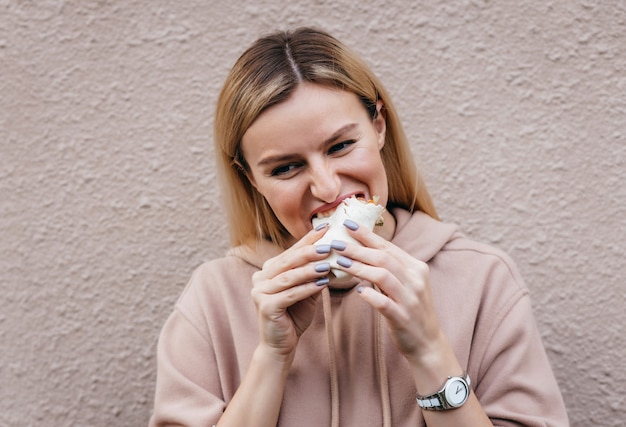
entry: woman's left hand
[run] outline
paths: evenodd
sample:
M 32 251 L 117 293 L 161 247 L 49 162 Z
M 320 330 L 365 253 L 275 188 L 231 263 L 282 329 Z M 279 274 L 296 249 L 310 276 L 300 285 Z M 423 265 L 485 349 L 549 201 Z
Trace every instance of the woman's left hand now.
M 428 265 L 412 256 L 382 237 L 362 227 L 348 232 L 365 246 L 346 244 L 344 249 L 339 251 L 345 258 L 338 265 L 345 265 L 342 269 L 353 275 L 377 285 L 381 293 L 370 287 L 358 288 L 361 297 L 386 318 L 392 339 L 399 350 L 406 358 L 410 365 L 417 392 L 422 395 L 428 395 L 437 391 L 447 376 L 459 375 L 464 371 L 440 326 L 431 289 Z M 423 411 L 424 418 L 428 426 L 468 425 L 475 426 L 493 426 L 472 392 L 466 405 L 454 411 Z
M 392 338 L 399 351 L 413 364 L 426 367 L 436 358 L 440 358 L 448 349 L 447 342 L 441 330 L 436 312 L 429 279 L 429 268 L 427 264 L 413 257 L 387 240 L 360 226 L 357 230 L 349 230 L 350 234 L 365 246 L 347 244 L 345 249 L 338 252 L 351 261 L 351 266 L 341 268 L 353 275 L 377 285 L 381 292 L 368 287 L 358 288 L 363 299 L 382 314 L 387 319 Z

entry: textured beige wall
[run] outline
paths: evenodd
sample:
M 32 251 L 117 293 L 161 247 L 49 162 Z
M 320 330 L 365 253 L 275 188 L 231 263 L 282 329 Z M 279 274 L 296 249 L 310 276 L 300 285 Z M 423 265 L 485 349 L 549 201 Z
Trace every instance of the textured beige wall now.
M 626 4 L 621 0 L 435 0 L 392 2 L 339 0 L 294 2 L 280 0 L 211 2 L 201 1 L 0 0 L 0 426 L 145 426 L 151 411 L 155 371 L 155 343 L 161 326 L 194 267 L 226 250 L 226 232 L 221 224 L 212 158 L 211 125 L 217 92 L 230 66 L 244 47 L 266 30 L 303 24 L 321 25 L 356 48 L 382 77 L 398 105 L 442 216 L 461 225 L 469 235 L 505 249 L 517 262 L 531 290 L 539 324 L 574 426 L 619 426 L 626 420 L 625 272 Z

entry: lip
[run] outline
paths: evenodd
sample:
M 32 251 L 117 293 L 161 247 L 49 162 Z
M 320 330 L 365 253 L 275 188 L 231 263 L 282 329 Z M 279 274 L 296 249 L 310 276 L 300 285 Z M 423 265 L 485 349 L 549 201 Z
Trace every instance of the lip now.
M 309 219 L 311 222 L 313 218 L 320 213 L 329 211 L 334 209 L 341 204 L 344 200 L 353 196 L 367 198 L 364 192 L 356 191 L 357 192 L 350 193 L 342 196 L 335 201 L 331 203 L 322 205 L 310 213 Z

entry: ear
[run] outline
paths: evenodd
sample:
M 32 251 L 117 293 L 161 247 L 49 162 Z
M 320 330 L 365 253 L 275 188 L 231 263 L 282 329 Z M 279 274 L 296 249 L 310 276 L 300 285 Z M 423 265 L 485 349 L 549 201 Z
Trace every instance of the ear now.
M 258 188 L 252 172 L 246 168 L 239 165 L 234 166 L 238 169 L 238 174 L 240 178 L 238 179 L 246 179 L 250 183 L 252 187 L 258 191 Z
M 257 188 L 253 175 L 242 156 L 241 159 L 243 160 L 239 160 L 239 156 L 235 156 L 232 165 L 237 169 L 239 174 L 244 176 L 250 183 L 254 188 Z
M 386 113 L 383 102 L 380 98 L 376 103 L 376 113 L 375 117 L 373 121 L 374 127 L 378 135 L 378 143 L 379 149 L 382 149 L 385 143 L 386 129 Z
M 245 176 L 253 187 L 258 191 L 257 185 L 253 175 L 252 172 L 245 168 L 240 171 L 245 175 Z

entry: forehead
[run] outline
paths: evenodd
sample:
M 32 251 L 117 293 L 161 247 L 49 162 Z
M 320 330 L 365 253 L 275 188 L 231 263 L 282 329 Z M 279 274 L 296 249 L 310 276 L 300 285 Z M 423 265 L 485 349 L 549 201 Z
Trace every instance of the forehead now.
M 242 149 L 246 155 L 269 144 L 292 144 L 298 141 L 305 141 L 311 143 L 322 141 L 348 124 L 360 123 L 368 119 L 367 111 L 357 95 L 351 92 L 311 83 L 302 83 L 294 91 L 286 100 L 267 109 L 260 115 L 247 130 L 242 139 Z

